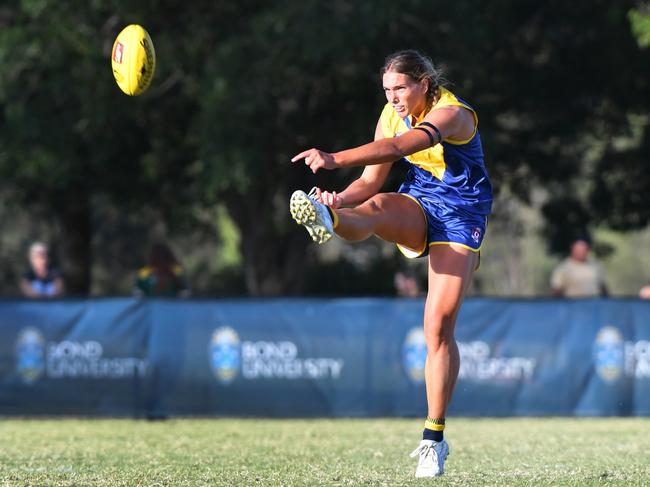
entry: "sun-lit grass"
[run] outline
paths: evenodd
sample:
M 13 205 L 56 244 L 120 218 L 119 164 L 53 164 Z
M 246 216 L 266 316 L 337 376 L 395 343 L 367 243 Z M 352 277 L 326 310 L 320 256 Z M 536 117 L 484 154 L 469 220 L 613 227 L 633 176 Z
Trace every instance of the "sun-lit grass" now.
M 413 479 L 415 462 L 407 456 L 417 445 L 422 422 L 414 419 L 279 420 L 259 419 L 187 419 L 156 422 L 121 420 L 66 419 L 31 420 L 0 419 L 0 485 L 96 485 L 100 486 L 257 485 L 420 485 L 428 481 Z M 550 486 L 565 485 L 650 485 L 650 419 L 472 419 L 450 418 L 446 434 L 452 448 L 445 477 L 433 480 L 438 485 Z

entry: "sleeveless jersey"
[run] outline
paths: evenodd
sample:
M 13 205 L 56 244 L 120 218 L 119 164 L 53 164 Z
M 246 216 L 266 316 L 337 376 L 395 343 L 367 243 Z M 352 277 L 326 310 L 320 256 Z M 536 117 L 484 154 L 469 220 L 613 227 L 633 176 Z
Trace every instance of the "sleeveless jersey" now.
M 478 215 L 489 215 L 492 204 L 492 187 L 485 167 L 482 147 L 478 130 L 478 118 L 473 108 L 444 88 L 441 88 L 441 95 L 438 101 L 431 109 L 435 110 L 448 106 L 460 106 L 470 110 L 474 117 L 475 123 L 474 133 L 468 140 L 457 140 L 445 139 L 439 144 L 403 158 L 410 164 L 406 179 L 399 192 L 406 192 L 426 198 L 431 201 Z M 398 136 L 413 128 L 408 116 L 404 119 L 399 116 L 390 103 L 386 103 L 381 115 L 380 124 L 384 137 L 389 138 Z M 416 120 L 416 125 L 423 120 L 426 113 L 422 113 L 420 120 Z

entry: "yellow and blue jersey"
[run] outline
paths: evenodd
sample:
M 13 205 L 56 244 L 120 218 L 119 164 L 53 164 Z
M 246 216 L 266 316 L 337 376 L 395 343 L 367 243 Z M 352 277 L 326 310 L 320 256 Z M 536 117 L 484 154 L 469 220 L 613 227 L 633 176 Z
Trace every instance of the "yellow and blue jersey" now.
M 448 90 L 442 88 L 438 102 L 431 109 L 435 110 L 448 106 L 460 106 L 469 110 L 474 116 L 474 132 L 471 137 L 465 140 L 444 139 L 439 144 L 405 157 L 410 166 L 407 176 L 399 191 L 415 200 L 422 208 L 427 220 L 428 228 L 428 238 L 420 252 L 414 253 L 400 247 L 403 252 L 409 256 L 425 255 L 429 245 L 452 242 L 461 244 L 473 250 L 479 250 L 486 228 L 486 221 L 492 207 L 492 187 L 486 170 L 478 126 L 478 118 L 473 108 Z M 388 102 L 381 113 L 380 122 L 383 135 L 387 138 L 395 137 L 410 130 L 424 119 L 426 113 L 421 114 L 421 119 L 412 121 L 408 118 L 401 118 Z

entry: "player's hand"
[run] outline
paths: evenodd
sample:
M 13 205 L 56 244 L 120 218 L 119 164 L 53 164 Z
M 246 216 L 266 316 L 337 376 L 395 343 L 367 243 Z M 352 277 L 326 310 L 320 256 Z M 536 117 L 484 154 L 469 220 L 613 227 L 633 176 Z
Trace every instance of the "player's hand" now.
M 302 152 L 291 159 L 292 163 L 304 158 L 305 164 L 315 173 L 320 169 L 335 169 L 336 165 L 334 157 L 332 154 L 313 148 Z
M 323 192 L 320 188 L 316 188 L 315 195 L 317 200 L 333 209 L 341 208 L 343 202 L 341 197 L 335 192 Z

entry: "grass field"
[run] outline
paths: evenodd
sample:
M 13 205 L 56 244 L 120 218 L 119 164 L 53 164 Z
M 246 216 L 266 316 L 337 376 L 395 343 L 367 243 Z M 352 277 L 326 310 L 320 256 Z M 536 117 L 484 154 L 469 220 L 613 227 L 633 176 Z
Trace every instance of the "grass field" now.
M 418 444 L 421 421 L 413 419 L 341 420 L 189 419 L 154 422 L 123 420 L 28 420 L 0 419 L 0 485 L 40 485 L 157 486 L 234 485 L 257 486 L 282 485 L 437 485 L 551 486 L 566 485 L 650 485 L 650 419 L 453 419 L 448 420 L 447 435 L 451 448 L 446 475 L 439 479 L 416 480 L 413 476 L 416 461 L 407 456 Z

